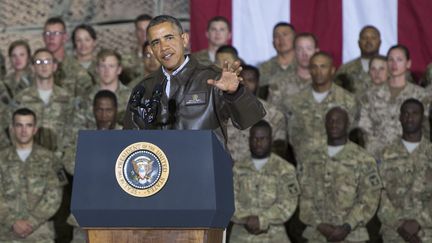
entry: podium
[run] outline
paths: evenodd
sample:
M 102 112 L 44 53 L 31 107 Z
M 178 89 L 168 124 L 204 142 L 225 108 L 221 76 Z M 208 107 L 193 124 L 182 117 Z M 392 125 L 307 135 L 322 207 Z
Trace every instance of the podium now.
M 111 131 L 80 131 L 78 141 L 72 196 L 71 210 L 80 226 L 86 230 L 89 242 L 100 242 L 106 243 L 131 242 L 222 242 L 223 229 L 226 228 L 234 212 L 234 202 L 232 174 L 232 160 L 212 131 L 194 130 L 170 130 L 162 131 L 154 130 L 126 131 L 113 130 Z M 155 164 L 164 164 L 160 152 L 164 152 L 169 168 L 169 174 L 163 179 L 166 168 L 153 169 L 153 172 L 159 171 L 159 179 L 145 181 L 144 173 L 137 168 L 145 168 L 144 164 L 155 155 L 161 160 L 153 159 L 149 168 Z M 155 185 L 164 180 L 165 185 L 158 187 L 155 194 L 144 197 L 132 195 L 152 183 Z M 143 143 L 158 147 L 160 151 L 147 156 L 149 152 L 132 144 Z M 143 191 L 155 193 L 151 186 Z M 118 163 L 124 160 L 123 167 Z M 131 173 L 136 177 L 128 178 Z M 134 178 L 143 179 L 134 182 Z M 124 190 L 126 182 L 126 187 L 132 191 Z

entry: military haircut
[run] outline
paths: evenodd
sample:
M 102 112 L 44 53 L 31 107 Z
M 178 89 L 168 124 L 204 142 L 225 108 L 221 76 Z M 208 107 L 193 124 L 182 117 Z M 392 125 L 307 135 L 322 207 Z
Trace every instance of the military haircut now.
M 256 77 L 259 83 L 260 74 L 259 69 L 256 67 L 251 65 L 245 64 L 243 65 L 242 66 L 242 72 L 245 71 L 249 71 L 253 72 Z
M 147 35 L 149 35 L 149 29 L 154 26 L 167 22 L 172 24 L 178 28 L 179 34 L 183 34 L 183 29 L 179 20 L 172 16 L 168 15 L 160 15 L 155 17 L 150 21 L 150 22 L 147 28 Z
M 34 53 L 32 57 L 32 62 L 36 61 L 35 60 L 36 55 L 42 52 L 45 52 L 50 54 L 53 60 L 53 63 L 56 63 L 56 59 L 55 59 L 53 54 L 46 48 L 41 48 L 37 49 Z
M 310 60 L 312 61 L 312 60 L 318 56 L 322 56 L 325 57 L 330 60 L 331 65 L 333 65 L 333 58 L 331 54 L 327 52 L 323 51 L 319 51 L 315 53 L 314 53 L 311 58 Z
M 104 98 L 110 99 L 113 103 L 116 108 L 118 107 L 118 104 L 116 95 L 112 91 L 106 90 L 99 90 L 95 95 L 93 101 L 93 107 L 95 107 L 98 100 Z
M 140 14 L 142 15 L 138 15 L 135 19 L 134 21 L 135 27 L 136 27 L 139 22 L 144 21 L 150 21 L 152 20 L 152 16 L 148 14 Z
M 301 38 L 309 38 L 313 40 L 313 41 L 316 49 L 318 46 L 318 40 L 316 36 L 312 33 L 308 32 L 303 32 L 299 34 L 296 34 L 295 38 L 294 39 L 294 48 L 295 48 L 297 40 Z
M 62 25 L 65 32 L 66 32 L 66 25 L 64 21 L 61 17 L 62 16 L 55 16 L 57 17 L 52 17 L 47 19 L 44 25 L 44 27 L 48 26 L 49 25 L 60 24 Z
M 230 45 L 223 45 L 221 46 L 217 49 L 216 54 L 223 53 L 227 53 L 232 54 L 237 60 L 238 58 L 238 52 L 236 48 L 234 46 Z
M 390 52 L 396 49 L 399 49 L 403 51 L 407 60 L 410 60 L 410 54 L 409 49 L 405 46 L 401 44 L 396 44 L 398 45 L 395 45 L 389 48 L 389 49 L 387 53 L 387 57 L 389 56 Z
M 379 37 L 381 37 L 380 32 L 375 26 L 371 25 L 367 25 L 365 26 L 361 29 L 361 30 L 359 34 L 359 38 L 361 38 L 361 36 L 366 30 L 371 29 L 377 32 Z
M 92 39 L 95 40 L 97 39 L 97 35 L 95 29 L 90 25 L 85 24 L 81 24 L 81 25 L 76 26 L 72 33 L 72 40 L 73 48 L 76 49 L 76 41 L 75 43 L 76 32 L 81 29 L 87 31 Z
M 215 22 L 224 22 L 227 26 L 229 31 L 231 31 L 231 25 L 227 18 L 226 18 L 223 16 L 214 16 L 216 17 L 212 17 L 207 23 L 207 31 L 209 31 L 211 24 Z
M 18 115 L 25 116 L 33 116 L 34 122 L 35 125 L 37 122 L 37 120 L 35 112 L 28 108 L 24 107 L 22 108 L 20 108 L 14 111 L 12 117 L 12 123 L 13 125 L 15 121 L 15 117 Z
M 346 125 L 349 125 L 350 119 L 349 121 L 349 116 L 348 111 L 344 108 L 340 106 L 334 106 L 330 108 L 329 108 L 326 113 L 325 120 L 327 120 L 327 116 L 332 112 L 338 111 L 339 112 L 343 113 L 346 118 L 347 123 L 349 123 Z
M 405 100 L 402 104 L 400 108 L 400 110 L 401 114 L 403 110 L 406 105 L 410 104 L 414 104 L 420 107 L 421 111 L 421 114 L 424 114 L 424 106 L 422 102 L 417 99 L 413 98 L 409 98 Z
M 380 60 L 386 62 L 387 62 L 387 57 L 382 55 L 376 55 L 372 57 L 369 62 L 369 68 L 370 68 L 374 60 Z
M 270 136 L 272 136 L 272 128 L 270 124 L 266 121 L 265 120 L 261 120 L 259 121 L 253 125 L 250 129 L 250 135 L 251 135 L 253 130 L 260 128 L 263 128 L 268 130 Z
M 108 57 L 111 56 L 116 58 L 118 62 L 118 63 L 121 67 L 122 62 L 122 58 L 120 54 L 116 51 L 112 49 L 102 49 L 98 52 L 97 56 L 96 61 L 97 59 L 97 64 L 99 64 L 99 62 L 104 60 Z
M 274 34 L 276 29 L 280 27 L 287 27 L 291 28 L 291 29 L 295 34 L 295 29 L 294 25 L 291 24 L 287 22 L 278 22 L 273 28 L 273 34 Z
M 23 46 L 25 48 L 29 58 L 31 58 L 31 50 L 30 46 L 27 41 L 23 40 L 15 40 L 17 41 L 13 41 L 9 46 L 8 51 L 8 56 L 11 57 L 14 49 L 19 46 Z

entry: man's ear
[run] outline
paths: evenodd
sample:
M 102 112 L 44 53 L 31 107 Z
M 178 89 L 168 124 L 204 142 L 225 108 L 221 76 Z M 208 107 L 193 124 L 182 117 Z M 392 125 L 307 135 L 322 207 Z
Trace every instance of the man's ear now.
M 183 39 L 183 47 L 186 48 L 188 47 L 189 41 L 189 34 L 185 32 L 181 34 L 181 38 Z

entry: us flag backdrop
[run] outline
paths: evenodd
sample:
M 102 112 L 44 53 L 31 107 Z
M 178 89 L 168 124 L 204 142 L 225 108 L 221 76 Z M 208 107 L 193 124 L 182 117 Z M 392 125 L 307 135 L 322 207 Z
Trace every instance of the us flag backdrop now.
M 207 40 L 205 36 L 207 21 L 212 17 L 218 15 L 225 16 L 231 21 L 233 34 L 232 43 L 237 49 L 241 58 L 251 64 L 257 64 L 275 55 L 272 43 L 272 28 L 277 22 L 287 21 L 293 24 L 298 32 L 312 32 L 318 37 L 320 49 L 331 53 L 334 57 L 337 66 L 359 56 L 358 35 L 361 28 L 366 25 L 374 25 L 380 30 L 382 42 L 380 52 L 385 55 L 389 47 L 398 43 L 406 45 L 410 49 L 412 60 L 412 71 L 417 78 L 423 73 L 428 63 L 432 62 L 432 0 L 426 0 L 285 0 L 214 0 L 210 1 L 196 0 L 190 0 L 190 26 L 192 51 L 200 50 L 207 47 Z

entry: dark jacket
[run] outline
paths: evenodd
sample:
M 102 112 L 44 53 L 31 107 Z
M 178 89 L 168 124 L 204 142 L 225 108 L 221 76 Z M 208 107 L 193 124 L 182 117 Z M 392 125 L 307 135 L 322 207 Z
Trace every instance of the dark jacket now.
M 146 126 L 142 120 L 131 111 L 129 102 L 124 121 L 124 129 L 165 129 L 188 130 L 202 130 L 206 129 L 214 131 L 220 141 L 226 143 L 226 125 L 229 118 L 238 129 L 245 129 L 253 125 L 265 116 L 265 111 L 262 105 L 253 94 L 248 91 L 244 86 L 240 84 L 238 90 L 233 94 L 229 94 L 222 91 L 217 88 L 207 84 L 207 79 L 218 79 L 222 71 L 214 66 L 204 66 L 198 63 L 192 56 L 189 61 L 179 73 L 171 77 L 170 83 L 171 87 L 175 92 L 169 100 L 164 90 L 161 99 L 161 106 L 158 113 L 157 122 L 165 122 L 171 119 L 170 125 L 158 125 L 150 127 Z M 161 68 L 159 70 L 149 75 L 139 84 L 133 90 L 131 97 L 137 92 L 143 88 L 145 88 L 144 98 L 151 98 L 155 85 L 163 84 L 165 77 Z

